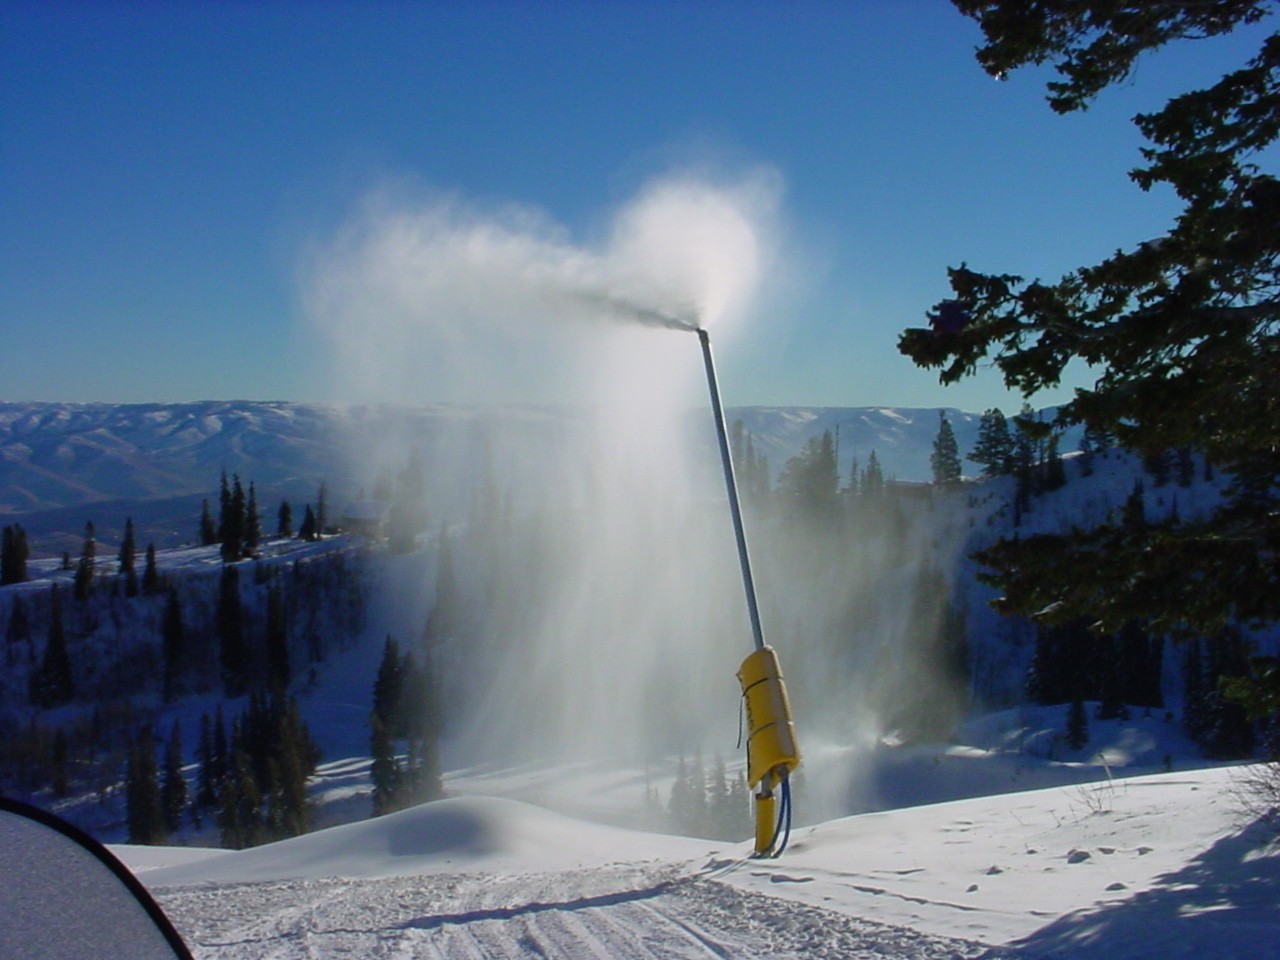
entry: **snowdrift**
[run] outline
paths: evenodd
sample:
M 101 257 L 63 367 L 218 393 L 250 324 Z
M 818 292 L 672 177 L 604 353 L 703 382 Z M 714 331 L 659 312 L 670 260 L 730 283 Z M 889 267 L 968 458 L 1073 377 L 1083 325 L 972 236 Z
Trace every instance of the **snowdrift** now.
M 143 872 L 144 879 L 151 888 L 208 883 L 241 883 L 329 877 L 368 878 L 481 871 L 507 872 L 573 870 L 624 861 L 683 860 L 705 855 L 715 843 L 662 835 L 654 835 L 575 820 L 519 801 L 487 797 L 461 797 L 442 800 L 378 818 L 343 825 L 260 847 Z M 131 861 L 130 848 L 121 848 L 126 861 Z
M 535 941 L 550 955 L 567 955 L 589 937 L 601 956 L 704 956 L 709 943 L 721 957 L 874 955 L 901 960 L 950 957 L 1164 960 L 1205 957 L 1273 960 L 1280 925 L 1280 843 L 1238 803 L 1242 768 L 1223 767 L 1079 784 L 846 817 L 797 829 L 787 855 L 776 861 L 746 860 L 749 846 L 647 834 L 587 823 L 508 799 L 461 797 L 251 850 L 141 873 L 201 955 L 249 959 L 267 955 L 290 958 L 401 947 L 404 955 L 438 955 L 482 941 L 491 956 L 518 958 Z M 628 954 L 634 943 L 654 945 Z

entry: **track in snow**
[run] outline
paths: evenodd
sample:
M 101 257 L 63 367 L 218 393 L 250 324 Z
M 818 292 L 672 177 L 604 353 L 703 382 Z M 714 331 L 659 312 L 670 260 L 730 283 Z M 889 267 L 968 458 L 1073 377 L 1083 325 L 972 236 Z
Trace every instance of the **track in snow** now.
M 619 866 L 610 868 L 529 875 L 496 876 L 479 874 L 435 875 L 368 880 L 332 879 L 178 888 L 157 891 L 158 898 L 199 958 L 226 960 L 292 960 L 347 957 L 386 960 L 513 960 L 532 957 L 625 960 L 781 957 L 836 958 L 874 957 L 878 960 L 923 960 L 1001 956 L 983 945 L 963 940 L 933 937 L 781 899 L 740 891 L 707 876 L 687 875 L 669 866 Z

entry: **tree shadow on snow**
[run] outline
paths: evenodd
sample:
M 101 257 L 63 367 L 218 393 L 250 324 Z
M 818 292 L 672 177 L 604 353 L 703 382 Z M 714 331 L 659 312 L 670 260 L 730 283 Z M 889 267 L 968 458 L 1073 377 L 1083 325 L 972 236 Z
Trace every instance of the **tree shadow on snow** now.
M 1280 927 L 1280 843 L 1272 829 L 1257 821 L 1231 837 L 1224 837 L 1182 869 L 1157 878 L 1154 887 L 1122 901 L 1104 903 L 1067 914 L 1031 935 L 992 953 L 1004 957 L 1010 949 L 1025 957 L 1069 957 L 1075 960 L 1122 957 L 1209 958 L 1224 960 L 1275 960 L 1277 948 L 1276 934 Z

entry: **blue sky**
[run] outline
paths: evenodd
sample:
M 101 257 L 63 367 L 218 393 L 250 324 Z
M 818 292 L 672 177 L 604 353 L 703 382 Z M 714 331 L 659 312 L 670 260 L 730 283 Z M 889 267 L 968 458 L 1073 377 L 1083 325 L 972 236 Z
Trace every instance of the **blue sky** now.
M 1169 193 L 1144 194 L 1128 181 L 1140 141 L 1128 118 L 1243 62 L 1256 49 L 1262 30 L 1175 48 L 1142 62 L 1135 79 L 1080 116 L 1056 117 L 1043 102 L 1043 70 L 994 82 L 972 60 L 979 31 L 942 0 L 888 2 L 342 3 L 1 3 L 0 24 L 0 400 L 135 401 L 233 398 L 339 400 L 329 357 L 305 315 L 298 263 L 308 246 L 332 236 L 366 195 L 389 181 L 408 181 L 484 204 L 530 204 L 585 245 L 651 176 L 695 164 L 728 172 L 770 167 L 783 183 L 781 213 L 792 271 L 768 305 L 719 354 L 723 392 L 729 404 L 1017 407 L 992 372 L 947 390 L 896 352 L 897 334 L 946 293 L 945 268 L 956 264 L 1051 278 L 1161 232 L 1177 209 Z

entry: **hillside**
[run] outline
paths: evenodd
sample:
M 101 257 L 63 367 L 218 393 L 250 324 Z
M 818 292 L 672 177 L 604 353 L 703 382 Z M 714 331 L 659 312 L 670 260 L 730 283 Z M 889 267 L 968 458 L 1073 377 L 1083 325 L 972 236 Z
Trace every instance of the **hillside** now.
M 105 478 L 147 458 L 208 468 L 214 451 L 237 453 L 241 467 L 280 479 L 329 442 L 373 484 L 381 471 L 404 483 L 405 450 L 422 458 L 416 535 L 400 546 L 344 534 L 313 543 L 267 535 L 252 558 L 235 563 L 240 628 L 251 644 L 250 675 L 261 677 L 270 664 L 263 645 L 278 600 L 294 694 L 326 762 L 355 772 L 347 783 L 330 768 L 312 783 L 317 825 L 362 818 L 368 813 L 368 711 L 385 638 L 432 660 L 443 682 L 444 759 L 450 770 L 539 759 L 553 769 L 569 756 L 642 766 L 654 792 L 635 791 L 626 824 L 682 828 L 645 808 L 664 798 L 682 766 L 702 777 L 737 755 L 733 668 L 746 652 L 741 583 L 706 423 L 690 424 L 691 458 L 654 459 L 620 430 L 603 437 L 564 410 L 459 408 L 330 410 L 289 405 L 225 404 L 175 408 L 92 408 L 9 422 L 30 450 L 72 445 L 106 496 Z M 839 436 L 841 473 L 867 448 L 884 451 L 884 469 L 928 459 L 939 411 L 787 409 L 737 411 L 757 456 L 768 456 L 776 489 L 747 496 L 746 507 L 766 636 L 782 653 L 809 758 L 797 811 L 803 820 L 1043 785 L 1041 760 L 1088 780 L 1115 768 L 1152 773 L 1199 753 L 1185 734 L 1186 655 L 1158 638 L 1137 637 L 1143 657 L 1119 661 L 1114 637 L 1081 645 L 1080 696 L 1103 700 L 1107 675 L 1124 673 L 1130 734 L 1123 752 L 1068 749 L 1062 713 L 1049 724 L 1028 698 L 1028 682 L 1047 635 L 1034 622 L 996 616 L 970 554 L 1000 537 L 1097 523 L 1125 505 L 1142 482 L 1145 517 L 1194 516 L 1215 503 L 1223 480 L 1200 470 L 1170 480 L 1152 477 L 1139 459 L 1119 451 L 1063 460 L 1063 486 L 1037 488 L 1019 508 L 1014 477 L 968 480 L 951 489 L 917 485 L 851 490 L 832 478 L 833 501 L 810 502 L 797 480 L 823 432 Z M 111 777 L 117 751 L 143 721 L 164 735 L 179 727 L 187 756 L 194 761 L 201 719 L 224 707 L 229 720 L 245 709 L 244 697 L 226 694 L 223 646 L 227 572 L 216 546 L 164 548 L 156 556 L 161 592 L 128 597 L 107 534 L 102 534 L 91 596 L 73 601 L 77 574 L 50 557 L 29 562 L 30 581 L 0 590 L 6 661 L 0 704 L 14 737 L 46 757 L 54 726 L 73 728 L 77 762 Z M 45 669 L 54 583 L 61 586 L 74 695 L 71 703 L 43 713 L 31 707 L 31 683 Z M 978 764 L 936 750 L 967 720 L 1010 709 L 1023 711 L 1001 728 L 1014 747 L 992 734 L 966 734 L 965 746 L 1005 758 Z M 58 802 L 83 825 L 114 840 L 124 836 L 123 798 L 85 796 Z M 180 670 L 165 665 L 165 618 L 170 588 L 181 613 L 186 645 Z M 564 796 L 549 783 L 542 788 L 573 813 L 596 815 L 594 796 Z M 82 727 L 86 715 L 108 704 L 111 714 L 96 743 Z M 208 820 L 184 839 L 208 842 L 215 835 Z M 160 688 L 169 674 L 179 699 L 162 703 Z M 27 783 L 26 759 L 10 757 L 19 782 Z M 1262 653 L 1275 649 L 1276 636 L 1252 638 Z M 952 412 L 961 439 L 974 421 Z M 611 452 L 588 458 L 595 437 Z M 123 501 L 101 500 L 92 507 L 118 509 Z M 293 431 L 277 447 L 270 431 Z
M 463 516 L 468 505 L 441 476 L 478 475 L 486 462 L 535 454 L 542 457 L 569 456 L 580 441 L 584 412 L 568 408 L 439 405 L 422 407 L 342 406 L 287 402 L 213 401 L 175 404 L 98 404 L 0 403 L 0 523 L 21 522 L 37 557 L 77 551 L 86 521 L 93 520 L 101 542 L 118 544 L 126 517 L 132 516 L 140 541 L 173 548 L 192 541 L 202 499 L 216 503 L 220 472 L 255 481 L 261 504 L 273 512 L 282 498 L 297 506 L 314 501 L 320 482 L 327 482 L 334 500 L 343 501 L 367 492 L 380 471 L 400 469 L 406 450 L 417 448 L 430 466 L 448 460 L 447 471 L 430 470 L 432 503 L 445 515 Z M 930 478 L 929 453 L 938 429 L 938 409 L 753 407 L 728 410 L 728 420 L 740 420 L 775 474 L 815 436 L 838 431 L 840 476 L 846 476 L 855 457 L 864 465 L 874 449 L 888 477 L 919 482 Z M 973 414 L 947 409 L 962 451 L 972 447 L 978 418 Z M 710 465 L 716 464 L 708 412 L 691 410 L 687 429 L 702 437 Z

